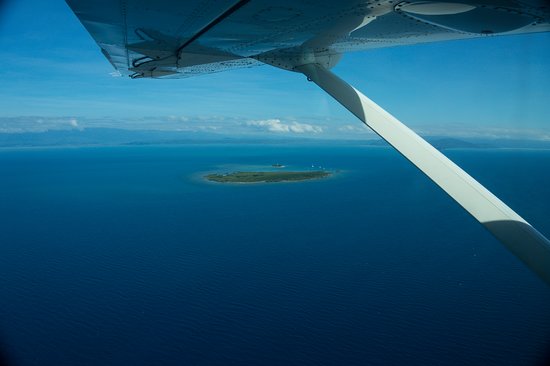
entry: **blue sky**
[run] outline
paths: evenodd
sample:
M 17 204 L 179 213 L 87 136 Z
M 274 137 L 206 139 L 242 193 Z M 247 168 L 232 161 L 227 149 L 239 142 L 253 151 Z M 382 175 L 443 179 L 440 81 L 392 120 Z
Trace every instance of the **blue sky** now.
M 174 129 L 199 128 L 244 133 L 248 130 L 264 130 L 268 133 L 308 134 L 317 136 L 341 133 L 362 135 L 368 132 L 349 113 L 302 76 L 266 66 L 176 80 L 134 80 L 112 76 L 113 70 L 91 38 L 62 0 L 13 0 L 6 5 L 0 17 L 0 55 L 3 62 L 0 72 L 0 131 L 15 132 L 61 128 L 109 127 Z M 550 138 L 550 119 L 547 107 L 550 96 L 550 34 L 535 34 L 523 36 L 498 37 L 384 49 L 345 55 L 334 71 L 411 127 L 424 134 Z

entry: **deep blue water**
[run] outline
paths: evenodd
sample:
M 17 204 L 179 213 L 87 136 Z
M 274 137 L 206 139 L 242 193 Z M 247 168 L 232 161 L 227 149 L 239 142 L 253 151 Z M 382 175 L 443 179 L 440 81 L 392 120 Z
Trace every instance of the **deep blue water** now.
M 550 288 L 524 267 L 463 210 L 395 152 L 386 148 L 351 146 L 315 146 L 196 145 L 172 147 L 116 147 L 0 150 L 0 336 L 6 358 L 14 365 L 510 365 L 541 365 L 550 348 Z M 445 152 L 545 234 L 550 236 L 550 151 L 452 150 Z M 251 165 L 267 166 L 279 162 L 297 168 L 321 166 L 342 172 L 327 180 L 296 183 L 245 185 L 223 185 L 202 182 L 199 173 Z

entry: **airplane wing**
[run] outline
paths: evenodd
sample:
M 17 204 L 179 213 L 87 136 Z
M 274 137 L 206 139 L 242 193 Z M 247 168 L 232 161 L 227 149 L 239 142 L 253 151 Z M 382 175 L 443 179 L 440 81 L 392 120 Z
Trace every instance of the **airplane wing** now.
M 346 52 L 430 42 L 489 36 L 497 34 L 515 34 L 550 30 L 550 9 L 544 0 L 455 1 L 451 2 L 424 1 L 332 0 L 187 0 L 183 1 L 167 0 L 67 0 L 68 4 L 95 40 L 107 58 L 120 73 L 134 77 L 185 77 L 235 68 L 259 65 L 274 54 L 284 53 L 290 57 L 299 56 L 306 47 L 314 53 L 337 56 Z
M 363 94 L 329 71 L 345 52 L 429 42 L 545 31 L 550 31 L 550 8 L 545 0 L 456 0 L 451 2 L 418 0 L 277 0 L 67 0 L 70 6 L 94 38 L 109 61 L 123 74 L 136 78 L 161 78 L 184 77 L 235 68 L 266 64 L 303 74 L 333 97 L 404 156 L 476 219 L 507 248 L 550 285 L 550 241 L 520 216 L 464 171 L 423 139 Z

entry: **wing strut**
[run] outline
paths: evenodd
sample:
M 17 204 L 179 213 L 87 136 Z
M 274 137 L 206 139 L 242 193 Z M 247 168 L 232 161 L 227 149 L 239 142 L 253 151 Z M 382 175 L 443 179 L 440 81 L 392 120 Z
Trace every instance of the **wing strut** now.
M 328 93 L 391 145 L 439 186 L 495 236 L 509 250 L 550 285 L 550 241 L 541 234 L 521 217 L 463 170 L 418 135 L 364 95 L 324 67 L 316 63 L 309 63 L 295 68 Z

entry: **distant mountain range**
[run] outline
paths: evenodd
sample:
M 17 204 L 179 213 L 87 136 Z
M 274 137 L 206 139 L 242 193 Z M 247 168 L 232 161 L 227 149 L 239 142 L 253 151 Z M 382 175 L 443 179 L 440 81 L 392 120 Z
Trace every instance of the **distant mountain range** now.
M 187 142 L 212 140 L 221 141 L 226 137 L 212 133 L 204 132 L 184 132 L 145 130 L 134 130 L 103 128 L 86 128 L 88 129 L 52 130 L 41 132 L 7 133 L 0 133 L 0 147 L 37 147 L 60 146 L 83 146 L 108 145 L 151 144 L 189 143 Z
M 466 138 L 462 139 L 443 136 L 424 136 L 424 138 L 434 146 L 437 150 L 458 149 L 492 149 L 501 148 L 534 149 L 550 149 L 550 141 L 539 140 L 515 139 L 493 139 L 471 138 Z M 389 146 L 383 139 L 372 139 L 370 140 L 350 140 L 349 143 L 359 144 L 371 146 Z
M 431 136 L 432 137 L 425 137 L 433 146 L 439 150 L 457 148 L 463 149 L 466 148 L 491 148 L 496 146 L 484 141 L 477 141 L 475 142 L 467 141 L 455 138 Z M 365 143 L 373 146 L 387 146 L 387 144 L 384 140 L 380 139 L 374 140 L 369 140 Z
M 210 132 L 141 130 L 135 130 L 104 128 L 87 128 L 87 129 L 53 130 L 42 132 L 8 133 L 0 133 L 0 147 L 42 147 L 65 146 L 135 145 L 178 144 L 207 143 L 284 143 L 288 142 L 319 143 L 340 143 L 359 144 L 371 146 L 387 146 L 386 142 L 380 139 L 350 140 L 340 139 L 328 140 L 328 139 L 280 136 L 269 135 L 265 137 L 258 135 L 243 136 L 222 134 Z M 429 136 L 427 140 L 440 150 L 451 149 L 461 149 L 510 148 L 521 148 L 550 149 L 550 141 L 537 140 L 460 138 Z

